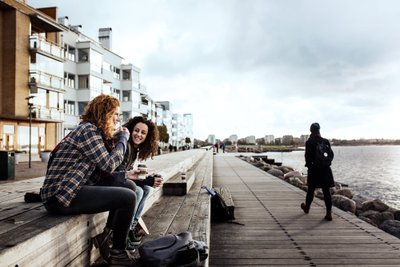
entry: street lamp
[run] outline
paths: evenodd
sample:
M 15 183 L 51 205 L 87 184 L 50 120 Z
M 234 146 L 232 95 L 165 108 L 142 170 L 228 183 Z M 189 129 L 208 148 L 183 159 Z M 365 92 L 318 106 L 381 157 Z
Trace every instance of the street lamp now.
M 32 113 L 33 103 L 30 101 L 36 96 L 29 96 L 25 98 L 28 102 L 29 114 L 29 168 L 31 168 L 31 139 L 32 133 L 31 135 Z

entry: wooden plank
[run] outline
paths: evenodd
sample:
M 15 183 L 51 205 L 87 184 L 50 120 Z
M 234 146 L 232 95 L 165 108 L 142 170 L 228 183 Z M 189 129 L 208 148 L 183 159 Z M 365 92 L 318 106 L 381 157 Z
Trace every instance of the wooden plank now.
M 315 198 L 309 214 L 304 214 L 298 205 L 305 200 L 305 192 L 286 183 L 264 172 L 260 172 L 253 166 L 241 160 L 227 156 L 215 156 L 214 161 L 214 187 L 229 187 L 234 201 L 237 220 L 246 225 L 242 226 L 227 224 L 212 224 L 210 251 L 210 266 L 272 266 L 276 265 L 293 266 L 399 266 L 400 258 L 400 240 L 360 220 L 356 217 L 334 208 L 334 219 L 331 223 L 324 221 L 325 209 L 323 201 Z
M 195 179 L 195 172 L 193 171 L 188 171 L 185 175 L 184 177 L 182 173 L 179 173 L 173 177 L 163 184 L 163 194 L 166 195 L 171 195 L 182 196 L 187 194 L 192 186 Z

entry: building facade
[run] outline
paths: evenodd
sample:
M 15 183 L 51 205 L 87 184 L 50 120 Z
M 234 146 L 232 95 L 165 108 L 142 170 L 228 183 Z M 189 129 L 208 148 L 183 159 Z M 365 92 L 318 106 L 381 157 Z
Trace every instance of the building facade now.
M 57 7 L 36 9 L 27 5 L 26 1 L 0 0 L 0 150 L 16 150 L 27 151 L 30 146 L 32 153 L 38 155 L 40 151 L 52 149 L 62 137 L 76 127 L 87 103 L 99 94 L 109 94 L 119 99 L 123 123 L 133 116 L 143 115 L 158 125 L 166 125 L 174 145 L 180 146 L 186 135 L 192 133 L 192 120 L 183 120 L 182 115 L 171 113 L 170 104 L 154 101 L 140 81 L 140 68 L 124 61 L 123 57 L 112 51 L 112 28 L 100 28 L 97 41 L 83 34 L 81 25 L 70 25 L 68 17 L 57 18 Z M 189 121 L 190 125 L 184 125 L 185 121 Z

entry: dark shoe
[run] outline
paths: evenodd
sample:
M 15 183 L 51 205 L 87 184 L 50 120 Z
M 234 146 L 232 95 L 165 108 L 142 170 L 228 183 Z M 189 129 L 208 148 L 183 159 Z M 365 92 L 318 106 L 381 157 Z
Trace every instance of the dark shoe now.
M 331 211 L 327 211 L 326 216 L 323 218 L 328 221 L 332 221 L 332 216 Z
M 93 244 L 94 244 L 97 249 L 98 247 L 101 256 L 106 262 L 108 258 L 110 251 L 110 246 L 111 240 L 112 230 L 106 227 L 107 228 L 104 228 L 103 232 L 99 234 L 93 238 Z
M 127 241 L 126 250 L 127 250 L 131 253 L 135 252 L 137 245 L 133 244 L 129 239 L 128 237 Z
M 305 203 L 301 203 L 301 208 L 304 212 L 304 213 L 308 214 L 309 212 L 309 207 L 307 207 Z
M 132 258 L 126 250 L 110 249 L 110 253 L 107 263 L 108 261 L 109 266 L 137 266 L 137 264 L 136 259 Z
M 138 244 L 139 246 L 142 241 L 142 235 L 139 235 L 137 231 L 136 232 L 136 228 L 135 230 L 130 230 L 128 234 L 128 239 L 132 244 L 137 246 Z

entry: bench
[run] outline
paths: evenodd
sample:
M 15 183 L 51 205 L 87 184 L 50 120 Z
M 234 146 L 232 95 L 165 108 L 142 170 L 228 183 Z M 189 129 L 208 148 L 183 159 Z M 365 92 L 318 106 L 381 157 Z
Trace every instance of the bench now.
M 192 168 L 195 178 L 193 184 L 190 189 L 186 194 L 178 196 L 170 195 L 163 195 L 142 217 L 150 232 L 150 234 L 144 237 L 143 242 L 147 240 L 153 240 L 168 234 L 176 234 L 185 231 L 191 232 L 194 239 L 204 241 L 209 248 L 211 226 L 210 207 L 210 195 L 202 188 L 203 184 L 209 187 L 212 185 L 213 161 L 213 155 L 211 149 L 210 152 L 205 154 L 203 158 L 196 163 Z M 203 262 L 203 266 L 208 266 L 208 259 Z M 134 255 L 138 256 L 137 250 Z
M 195 180 L 195 171 L 191 169 L 191 170 L 188 171 L 184 173 L 180 172 L 163 184 L 163 195 L 170 195 L 181 196 L 186 195 L 189 191 Z
M 106 222 L 108 212 L 89 215 L 61 216 L 49 215 L 41 203 L 24 203 L 24 196 L 26 192 L 38 192 L 45 177 L 41 177 L 33 179 L 4 183 L 0 184 L 0 266 L 12 266 L 16 267 L 27 266 L 88 266 L 96 261 L 99 257 L 98 250 L 92 246 L 92 237 L 102 232 Z M 189 169 L 206 154 L 206 150 L 198 149 L 158 156 L 146 164 L 151 168 L 158 169 L 166 181 L 175 175 L 183 165 Z M 158 188 L 152 192 L 147 201 L 144 211 L 150 210 L 153 205 L 162 195 L 162 189 Z

